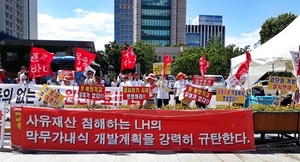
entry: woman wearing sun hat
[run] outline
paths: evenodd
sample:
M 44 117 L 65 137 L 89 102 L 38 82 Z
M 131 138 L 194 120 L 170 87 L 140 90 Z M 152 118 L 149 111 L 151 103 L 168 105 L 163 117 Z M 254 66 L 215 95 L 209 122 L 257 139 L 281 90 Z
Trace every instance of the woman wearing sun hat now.
M 146 86 L 150 87 L 149 94 L 149 100 L 145 100 L 143 104 L 144 108 L 148 108 L 152 105 L 155 104 L 155 98 L 156 100 L 157 92 L 158 90 L 156 85 L 155 82 L 157 79 L 155 75 L 151 73 L 146 77 L 147 82 Z
M 182 102 L 179 100 L 179 96 L 184 89 L 185 89 L 187 84 L 185 79 L 186 75 L 183 73 L 181 72 L 177 74 L 176 79 L 177 80 L 174 84 L 174 99 L 176 104 L 180 104 Z

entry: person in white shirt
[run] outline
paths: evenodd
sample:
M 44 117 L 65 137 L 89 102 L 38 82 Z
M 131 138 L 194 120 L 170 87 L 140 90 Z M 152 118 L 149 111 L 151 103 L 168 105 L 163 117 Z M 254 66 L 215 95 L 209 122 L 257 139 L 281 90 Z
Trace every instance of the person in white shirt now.
M 78 86 L 76 82 L 72 81 L 70 77 L 69 76 L 65 76 L 62 82 L 61 81 L 61 86 Z
M 138 73 L 136 71 L 133 76 L 133 80 L 135 83 L 134 82 L 135 86 L 141 86 L 142 82 L 141 84 L 142 81 L 141 81 Z
M 116 78 L 114 78 L 114 79 L 111 83 L 111 87 L 117 87 L 117 85 L 118 83 Z
M 145 100 L 143 104 L 143 107 L 147 109 L 148 108 L 153 105 L 155 105 L 155 97 L 156 99 L 158 89 L 155 83 L 155 82 L 157 79 L 155 75 L 151 73 L 146 77 L 148 84 L 146 86 L 150 87 L 149 92 L 149 100 Z
M 164 75 L 157 83 L 158 92 L 157 93 L 157 108 L 162 108 L 162 103 L 165 106 L 169 104 L 169 98 L 170 100 L 169 95 L 170 89 L 171 87 L 168 80 L 167 75 Z
M 119 86 L 121 89 L 124 85 L 125 87 L 125 84 L 128 80 L 128 76 L 126 75 L 122 75 L 121 78 L 122 78 Z
M 187 76 L 184 73 L 180 72 L 176 77 L 177 80 L 174 84 L 174 99 L 176 104 L 180 104 L 182 102 L 179 99 L 179 94 L 180 96 L 181 92 L 183 92 L 186 87 L 187 83 L 185 79 L 183 79 Z
M 139 86 L 135 80 L 134 81 L 134 76 L 131 72 L 129 75 L 128 73 L 128 79 L 125 83 L 125 86 Z
M 147 85 L 147 78 L 146 80 L 147 74 L 145 74 L 144 73 L 143 78 L 141 82 L 141 86 L 143 86 Z

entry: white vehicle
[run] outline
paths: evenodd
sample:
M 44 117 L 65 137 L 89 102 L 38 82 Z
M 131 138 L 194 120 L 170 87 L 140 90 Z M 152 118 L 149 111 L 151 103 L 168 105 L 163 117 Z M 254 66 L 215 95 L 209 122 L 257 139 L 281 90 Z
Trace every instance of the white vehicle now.
M 226 85 L 225 81 L 222 75 L 205 75 L 205 77 L 215 77 L 214 85 L 208 88 L 208 91 L 214 93 L 212 94 L 216 94 L 216 90 L 219 88 L 227 88 Z

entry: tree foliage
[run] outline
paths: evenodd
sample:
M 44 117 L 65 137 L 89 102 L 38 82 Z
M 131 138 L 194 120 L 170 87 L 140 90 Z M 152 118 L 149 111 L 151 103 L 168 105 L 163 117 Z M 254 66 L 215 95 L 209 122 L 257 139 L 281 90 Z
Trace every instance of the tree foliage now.
M 196 74 L 200 75 L 199 64 L 198 66 L 198 61 L 202 55 L 202 53 L 205 55 L 206 59 L 210 64 L 210 68 L 208 69 L 207 74 L 222 75 L 227 76 L 230 72 L 230 70 L 231 58 L 235 57 L 244 53 L 244 50 L 241 48 L 235 46 L 237 45 L 232 44 L 225 47 L 222 44 L 220 36 L 215 38 L 211 38 L 208 43 L 206 48 L 201 47 L 197 47 L 189 48 L 181 52 L 179 56 L 173 62 L 171 67 L 172 69 L 172 73 L 175 74 L 182 72 L 186 73 L 188 75 L 192 75 Z
M 158 55 L 155 53 L 155 49 L 153 45 L 146 44 L 141 41 L 137 41 L 132 47 L 133 51 L 137 55 L 137 59 L 136 63 L 140 63 L 140 72 L 143 73 L 147 73 L 152 71 L 152 66 L 155 61 L 156 63 L 158 59 Z M 126 44 L 122 45 L 118 45 L 115 40 L 112 42 L 107 43 L 109 44 L 105 44 L 105 50 L 103 56 L 104 62 L 107 62 L 107 65 L 112 67 L 112 69 L 116 74 L 120 73 L 121 61 L 121 55 L 122 49 L 126 50 L 128 45 Z M 130 72 L 134 72 L 136 70 L 134 69 L 127 69 L 122 73 Z
M 262 24 L 260 32 L 259 31 L 260 36 L 260 40 L 261 44 L 265 43 L 266 42 L 276 35 L 284 29 L 293 21 L 297 18 L 297 15 L 290 13 L 285 13 L 281 14 L 277 17 L 276 18 L 272 17 L 268 19 Z
M 133 46 L 133 50 L 136 54 L 137 55 L 137 59 L 136 63 L 140 63 L 140 70 L 142 74 L 152 72 L 152 67 L 154 62 L 158 62 L 158 56 L 155 51 L 155 47 L 152 45 L 146 44 L 142 41 L 137 41 Z

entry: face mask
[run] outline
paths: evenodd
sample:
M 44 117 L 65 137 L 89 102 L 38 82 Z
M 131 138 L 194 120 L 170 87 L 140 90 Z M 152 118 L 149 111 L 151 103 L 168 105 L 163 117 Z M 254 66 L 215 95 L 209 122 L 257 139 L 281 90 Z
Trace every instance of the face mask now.
M 2 81 L 5 77 L 5 74 L 0 74 L 0 78 Z

